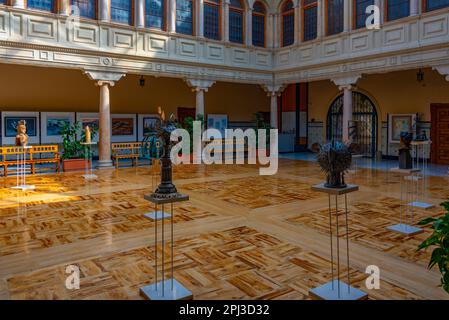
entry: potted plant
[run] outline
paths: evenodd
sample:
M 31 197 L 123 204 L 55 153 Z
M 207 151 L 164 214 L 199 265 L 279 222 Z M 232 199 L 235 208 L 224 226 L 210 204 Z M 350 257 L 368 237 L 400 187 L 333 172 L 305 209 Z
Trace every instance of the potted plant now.
M 85 140 L 85 134 L 83 129 L 82 131 L 81 125 L 79 121 L 72 124 L 65 124 L 61 130 L 61 134 L 63 139 L 63 153 L 61 157 L 62 158 L 63 168 L 64 171 L 74 171 L 81 170 L 85 169 L 86 164 L 85 161 L 85 146 L 80 143 Z M 91 133 L 92 139 L 94 138 L 96 133 L 96 129 L 91 129 Z M 77 139 L 80 135 L 81 139 Z M 93 164 L 89 163 L 89 167 Z
M 255 118 L 256 141 L 256 153 L 258 157 L 259 149 L 259 129 L 265 130 L 266 135 L 267 139 L 266 142 L 266 146 L 260 146 L 260 149 L 263 153 L 263 150 L 265 150 L 265 154 L 268 155 L 270 142 L 270 133 L 271 125 L 265 121 L 265 120 L 262 113 L 258 112 L 254 114 Z
M 178 125 L 180 128 L 184 128 L 189 134 L 190 138 L 190 160 L 192 163 L 193 159 L 193 126 L 194 118 L 189 116 L 184 119 L 183 123 Z M 201 113 L 196 116 L 196 121 L 200 121 L 202 130 L 204 130 L 204 117 Z M 181 158 L 183 156 L 181 152 L 180 153 Z
M 425 249 L 429 247 L 434 247 L 428 266 L 429 270 L 430 269 L 437 265 L 442 276 L 441 281 L 441 285 L 444 290 L 449 293 L 449 200 L 440 204 L 447 212 L 442 216 L 437 218 L 431 217 L 425 219 L 417 223 L 422 226 L 431 225 L 430 227 L 434 232 L 424 241 L 419 245 L 418 250 Z

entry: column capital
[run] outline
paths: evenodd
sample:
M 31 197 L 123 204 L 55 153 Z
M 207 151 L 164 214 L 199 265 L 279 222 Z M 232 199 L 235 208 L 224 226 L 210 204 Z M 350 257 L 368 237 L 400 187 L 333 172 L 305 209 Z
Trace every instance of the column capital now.
M 208 90 L 215 82 L 214 80 L 196 79 L 184 79 L 187 84 L 191 89 L 192 87 L 192 91 L 203 91 L 207 92 Z
M 110 72 L 95 70 L 86 70 L 85 69 L 84 74 L 88 76 L 89 79 L 95 81 L 99 85 L 108 84 L 112 86 L 123 77 L 127 75 L 124 73 Z
M 347 89 L 351 89 L 357 82 L 361 77 L 361 75 L 354 75 L 352 76 L 343 77 L 335 78 L 331 79 L 331 80 L 335 85 L 339 87 L 339 90 Z
M 439 65 L 441 66 L 435 66 L 431 68 L 436 71 L 443 76 L 445 76 L 446 81 L 449 81 L 449 65 Z
M 267 93 L 267 96 L 280 96 L 281 94 L 284 90 L 286 86 L 285 84 L 268 85 L 264 84 L 260 86 L 263 88 L 262 89 Z

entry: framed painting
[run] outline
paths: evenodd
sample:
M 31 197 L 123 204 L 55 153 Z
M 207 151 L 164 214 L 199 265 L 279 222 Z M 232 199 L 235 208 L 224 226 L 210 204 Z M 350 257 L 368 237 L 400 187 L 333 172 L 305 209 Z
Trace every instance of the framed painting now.
M 36 136 L 37 136 L 37 118 L 35 117 L 13 117 L 8 116 L 4 118 L 5 120 L 5 126 L 4 124 L 5 132 L 5 137 L 15 137 L 17 134 L 17 128 L 19 121 L 23 120 L 26 121 L 27 134 L 31 137 Z
M 389 114 L 389 143 L 399 143 L 401 134 L 403 132 L 411 133 L 416 134 L 416 114 Z
M 70 125 L 70 119 L 66 118 L 47 118 L 46 124 L 46 128 L 47 136 L 60 136 L 62 131 L 62 128 L 67 125 Z
M 144 117 L 143 120 L 143 131 L 142 131 L 144 136 L 148 136 L 155 135 L 158 124 L 160 120 L 158 116 L 153 116 L 155 117 Z
M 134 119 L 132 118 L 112 118 L 112 136 L 130 136 L 134 134 Z
M 85 118 L 81 119 L 81 125 L 83 130 L 86 126 L 89 126 L 90 129 L 96 129 L 98 132 L 99 128 L 99 119 L 95 118 Z
M 228 116 L 225 114 L 208 114 L 207 121 L 207 128 L 210 129 L 216 129 L 221 132 L 222 137 L 225 137 L 225 131 L 228 127 Z

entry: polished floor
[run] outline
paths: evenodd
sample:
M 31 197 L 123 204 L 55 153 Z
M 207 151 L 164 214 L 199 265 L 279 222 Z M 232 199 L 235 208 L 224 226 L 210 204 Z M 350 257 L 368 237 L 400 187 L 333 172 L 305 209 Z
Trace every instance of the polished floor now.
M 190 201 L 176 205 L 174 223 L 175 246 L 173 258 L 175 278 L 194 293 L 194 299 L 309 299 L 308 290 L 331 279 L 327 195 L 312 191 L 309 187 L 323 180 L 323 174 L 314 162 L 280 158 L 279 171 L 275 176 L 259 176 L 256 166 L 178 166 L 174 168 L 174 180 L 180 191 L 190 196 Z M 79 172 L 30 176 L 26 182 L 36 185 L 36 190 L 24 192 L 10 189 L 16 182 L 16 177 L 0 178 L 0 299 L 140 299 L 139 288 L 155 281 L 154 265 L 156 249 L 159 257 L 164 250 L 166 275 L 170 275 L 171 250 L 169 244 L 154 246 L 154 222 L 143 215 L 153 208 L 143 197 L 155 187 L 150 167 L 96 171 L 98 180 L 85 181 Z M 388 231 L 386 227 L 400 221 L 400 176 L 391 172 L 360 167 L 347 177 L 348 181 L 360 185 L 360 191 L 349 195 L 349 219 L 350 273 L 352 285 L 368 293 L 370 299 L 447 299 L 448 295 L 440 288 L 438 271 L 426 269 L 430 251 L 415 251 L 418 245 L 430 232 L 413 236 L 405 236 Z M 415 222 L 422 218 L 443 213 L 438 204 L 449 197 L 449 177 L 429 176 L 423 198 L 437 206 L 429 210 L 415 209 Z M 381 286 L 379 290 L 368 290 L 365 285 L 366 269 L 370 264 L 380 267 Z M 73 264 L 79 266 L 81 273 L 81 285 L 79 290 L 66 289 L 66 267 Z M 170 235 L 169 220 L 165 220 L 166 236 Z M 346 272 L 346 265 L 342 261 L 342 272 Z M 161 227 L 159 223 L 158 230 L 160 239 Z M 344 249 L 341 256 L 347 257 Z

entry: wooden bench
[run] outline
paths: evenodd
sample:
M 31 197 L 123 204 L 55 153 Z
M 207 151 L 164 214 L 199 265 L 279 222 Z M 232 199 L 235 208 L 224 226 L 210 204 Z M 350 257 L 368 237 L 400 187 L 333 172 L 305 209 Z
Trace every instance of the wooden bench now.
M 208 140 L 204 143 L 211 147 L 217 147 L 221 145 L 222 149 L 222 159 L 225 160 L 227 156 L 233 159 L 240 159 L 242 158 L 237 158 L 239 155 L 244 157 L 248 150 L 244 140 L 238 139 L 240 140 L 234 139 L 214 139 L 212 140 Z
M 36 163 L 37 164 L 53 163 L 57 166 L 55 168 L 57 172 L 60 172 L 60 158 L 57 145 L 40 145 L 36 146 L 32 146 L 30 149 L 24 149 L 20 147 L 15 146 L 11 146 L 1 147 L 0 151 L 1 159 L 0 166 L 3 166 L 4 170 L 4 176 L 8 176 L 8 166 L 17 166 L 18 162 L 17 159 L 22 158 L 24 153 L 26 154 L 25 164 L 30 165 L 32 174 L 35 174 Z
M 124 143 L 112 143 L 111 147 L 112 149 L 112 160 L 117 169 L 119 166 L 119 159 L 132 159 L 132 166 L 137 166 L 140 155 L 140 151 L 142 144 L 141 142 L 128 142 Z

